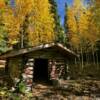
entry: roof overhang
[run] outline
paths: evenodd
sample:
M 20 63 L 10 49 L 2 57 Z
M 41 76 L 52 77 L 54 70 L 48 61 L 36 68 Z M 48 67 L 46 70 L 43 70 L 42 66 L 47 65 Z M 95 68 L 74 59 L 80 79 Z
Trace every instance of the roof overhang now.
M 23 55 L 34 51 L 47 49 L 52 48 L 56 49 L 57 50 L 64 56 L 64 55 L 67 56 L 67 55 L 73 57 L 74 58 L 79 56 L 72 51 L 64 46 L 60 43 L 50 43 L 48 44 L 44 44 L 37 46 L 29 48 L 27 48 L 16 50 L 12 50 L 1 55 L 0 58 L 1 59 L 5 59 L 18 56 L 21 55 Z

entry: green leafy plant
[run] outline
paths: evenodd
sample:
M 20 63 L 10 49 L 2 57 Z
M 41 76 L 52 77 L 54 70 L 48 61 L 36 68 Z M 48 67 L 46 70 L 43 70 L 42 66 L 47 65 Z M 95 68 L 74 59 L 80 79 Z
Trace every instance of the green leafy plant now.
M 25 93 L 26 87 L 25 83 L 22 81 L 21 81 L 18 86 L 19 92 L 24 93 Z

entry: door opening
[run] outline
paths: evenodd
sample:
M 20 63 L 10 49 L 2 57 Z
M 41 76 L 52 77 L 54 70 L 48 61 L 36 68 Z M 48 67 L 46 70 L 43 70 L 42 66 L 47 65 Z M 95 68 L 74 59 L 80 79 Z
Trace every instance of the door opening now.
M 34 75 L 33 81 L 38 82 L 42 82 L 40 81 L 47 82 L 48 80 L 48 59 L 35 59 L 34 68 L 34 73 L 33 77 Z

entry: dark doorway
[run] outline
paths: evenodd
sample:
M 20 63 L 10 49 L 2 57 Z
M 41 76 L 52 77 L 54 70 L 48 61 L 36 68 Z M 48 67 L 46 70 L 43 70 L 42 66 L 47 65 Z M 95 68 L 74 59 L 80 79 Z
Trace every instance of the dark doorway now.
M 34 76 L 33 80 L 36 82 L 48 82 L 48 60 L 46 59 L 35 59 L 34 70 Z

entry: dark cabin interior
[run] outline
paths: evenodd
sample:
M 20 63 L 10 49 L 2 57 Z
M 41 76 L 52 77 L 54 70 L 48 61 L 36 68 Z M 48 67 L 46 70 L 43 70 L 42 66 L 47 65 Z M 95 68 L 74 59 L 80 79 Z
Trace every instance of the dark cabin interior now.
M 49 78 L 48 80 L 48 59 L 42 59 L 38 58 L 40 59 L 35 59 L 34 70 L 34 75 L 33 73 L 34 76 L 33 81 L 36 82 L 48 82 Z

